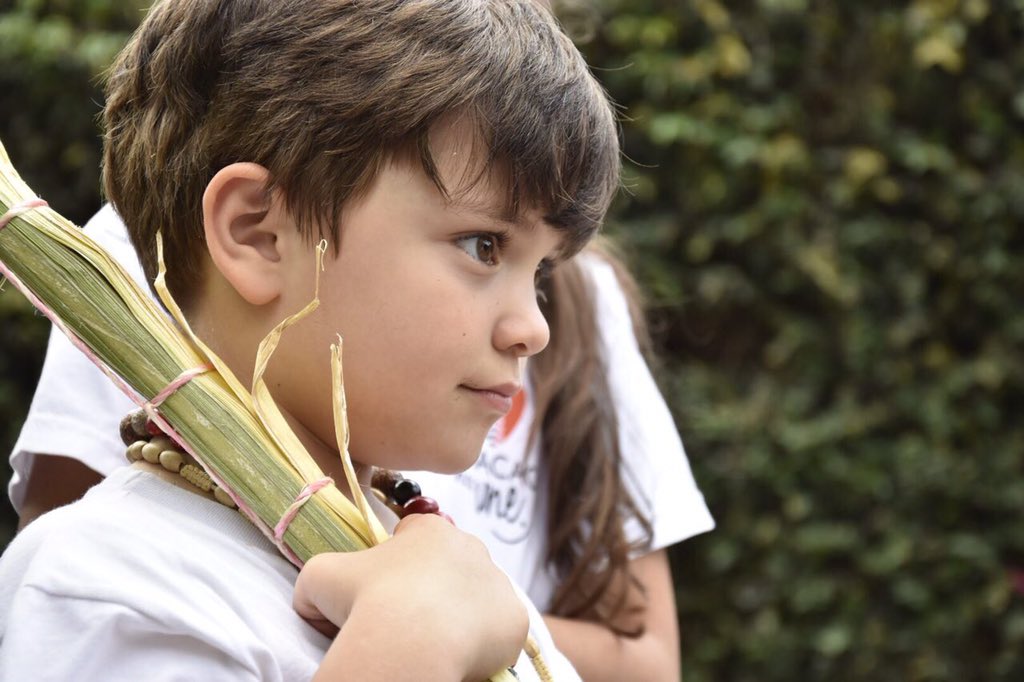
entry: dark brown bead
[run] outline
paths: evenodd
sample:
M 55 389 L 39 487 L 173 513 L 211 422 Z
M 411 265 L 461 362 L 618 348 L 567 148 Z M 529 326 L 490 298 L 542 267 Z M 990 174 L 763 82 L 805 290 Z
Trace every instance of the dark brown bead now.
M 373 473 L 371 481 L 371 486 L 382 493 L 386 498 L 391 498 L 393 489 L 395 485 L 402 477 L 399 473 L 386 469 L 380 468 L 376 468 Z
M 134 431 L 132 424 L 132 415 L 128 414 L 120 420 L 119 428 L 120 436 L 124 444 L 128 446 L 135 442 L 139 436 Z
M 132 428 L 138 439 L 139 438 L 144 438 L 149 436 L 146 428 L 146 424 L 148 420 L 146 413 L 142 410 L 136 410 L 130 414 Z

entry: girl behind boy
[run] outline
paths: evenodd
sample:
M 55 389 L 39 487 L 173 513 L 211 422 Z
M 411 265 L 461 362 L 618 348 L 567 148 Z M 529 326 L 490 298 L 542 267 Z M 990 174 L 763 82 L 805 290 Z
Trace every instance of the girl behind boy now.
M 551 327 L 551 343 L 529 362 L 529 378 L 515 408 L 491 430 L 480 459 L 470 470 L 453 477 L 420 472 L 409 474 L 440 500 L 462 528 L 483 539 L 493 557 L 543 612 L 557 643 L 585 680 L 678 679 L 680 666 L 677 616 L 666 547 L 715 526 L 691 473 L 676 428 L 641 353 L 646 334 L 633 281 L 606 241 L 594 240 L 582 254 L 555 269 L 541 286 L 542 307 Z
M 344 334 L 353 454 L 366 477 L 369 465 L 450 471 L 470 465 L 488 428 L 508 407 L 521 379 L 522 359 L 543 349 L 549 332 L 534 299 L 535 271 L 578 250 L 599 224 L 617 182 L 618 149 L 610 107 L 571 44 L 532 2 L 190 2 L 158 3 L 113 69 L 108 95 L 104 185 L 125 220 L 149 278 L 155 274 L 154 233 L 164 230 L 170 289 L 203 339 L 242 377 L 250 376 L 257 343 L 277 322 L 304 306 L 312 294 L 311 253 L 321 236 L 333 244 L 318 312 L 283 340 L 266 378 L 297 434 L 327 474 L 336 474 L 328 362 L 312 350 Z M 462 534 L 430 516 L 408 519 L 388 543 L 354 555 L 323 555 L 306 564 L 293 599 L 302 617 L 345 625 L 332 643 L 291 611 L 293 570 L 228 509 L 140 465 L 109 477 L 82 500 L 35 523 L 14 541 L 0 563 L 1 672 L 13 679 L 308 678 L 315 671 L 360 679 L 481 678 L 509 660 L 524 631 L 513 593 Z

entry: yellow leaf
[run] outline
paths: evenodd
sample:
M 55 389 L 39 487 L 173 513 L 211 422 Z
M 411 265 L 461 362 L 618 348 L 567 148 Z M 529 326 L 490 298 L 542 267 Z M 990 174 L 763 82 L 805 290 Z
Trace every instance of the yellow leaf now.
M 725 77 L 736 77 L 744 75 L 749 72 L 752 61 L 749 51 L 737 34 L 729 33 L 719 37 L 716 43 L 716 53 L 718 61 L 718 72 Z
M 853 147 L 847 153 L 844 165 L 844 174 L 851 184 L 859 187 L 867 182 L 884 174 L 887 169 L 887 159 L 883 154 L 874 149 L 867 147 Z
M 956 73 L 961 70 L 963 60 L 960 50 L 950 37 L 942 34 L 934 34 L 917 43 L 914 52 L 914 61 L 921 68 L 929 68 L 933 66 L 937 66 L 951 73 Z

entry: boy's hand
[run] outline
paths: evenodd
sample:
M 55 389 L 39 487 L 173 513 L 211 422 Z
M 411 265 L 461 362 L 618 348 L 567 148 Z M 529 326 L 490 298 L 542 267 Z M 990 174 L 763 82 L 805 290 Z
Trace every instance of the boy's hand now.
M 493 564 L 482 542 L 434 515 L 412 515 L 399 522 L 393 538 L 369 550 L 351 553 L 328 553 L 314 556 L 298 574 L 293 601 L 296 611 L 324 633 L 331 623 L 342 628 L 321 666 L 317 679 L 394 679 L 481 680 L 514 663 L 526 639 L 529 625 L 527 612 L 504 573 Z

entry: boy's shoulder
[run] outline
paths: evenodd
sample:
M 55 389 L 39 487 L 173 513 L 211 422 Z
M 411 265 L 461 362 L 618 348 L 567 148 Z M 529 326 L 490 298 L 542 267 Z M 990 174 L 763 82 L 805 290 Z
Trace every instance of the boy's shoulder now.
M 37 519 L 16 537 L 0 561 L 0 572 L 7 573 L 9 564 L 22 564 L 28 581 L 45 583 L 50 592 L 96 598 L 95 590 L 106 584 L 113 591 L 134 591 L 133 581 L 179 583 L 192 576 L 251 570 L 276 574 L 291 587 L 296 573 L 254 526 L 234 511 L 165 482 L 148 472 L 126 466 L 118 469 L 76 503 L 55 510 Z
M 60 631 L 76 620 L 94 624 L 98 647 L 103 637 L 122 637 L 125 629 L 144 631 L 156 638 L 151 646 L 160 655 L 175 642 L 190 642 L 190 649 L 206 649 L 221 661 L 250 661 L 256 652 L 263 652 L 262 663 L 277 669 L 311 674 L 329 642 L 296 615 L 290 603 L 296 571 L 256 529 L 235 511 L 175 487 L 146 472 L 126 467 L 116 471 L 79 501 L 41 516 L 17 536 L 0 559 L 0 640 L 5 642 L 2 660 L 12 652 L 9 642 L 23 641 L 27 632 Z

